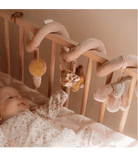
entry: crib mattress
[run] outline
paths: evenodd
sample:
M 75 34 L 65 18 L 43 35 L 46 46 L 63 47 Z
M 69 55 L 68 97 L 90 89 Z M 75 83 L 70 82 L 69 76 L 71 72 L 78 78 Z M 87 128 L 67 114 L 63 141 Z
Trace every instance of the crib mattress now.
M 75 113 L 71 110 L 64 107 L 62 107 L 59 113 L 59 114 L 56 118 L 56 122 L 62 127 L 66 127 L 71 129 L 75 131 L 79 130 L 86 126 L 90 126 L 93 129 L 99 133 L 100 133 L 101 136 L 100 136 L 103 142 L 103 146 L 106 147 L 136 147 L 138 146 L 138 142 L 137 140 L 120 133 L 109 128 L 105 126 L 104 125 L 97 122 L 82 115 Z

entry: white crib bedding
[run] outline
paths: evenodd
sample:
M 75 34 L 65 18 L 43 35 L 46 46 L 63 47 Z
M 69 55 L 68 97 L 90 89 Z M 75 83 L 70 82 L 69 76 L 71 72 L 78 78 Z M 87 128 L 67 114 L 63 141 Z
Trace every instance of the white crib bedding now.
M 112 130 L 105 126 L 90 119 L 86 117 L 75 113 L 71 110 L 68 109 L 64 107 L 62 107 L 58 115 L 55 120 L 58 125 L 62 128 L 67 128 L 71 129 L 77 134 L 83 130 L 84 130 L 84 126 L 86 129 L 88 125 L 89 126 L 93 129 L 92 133 L 99 142 L 99 143 L 102 142 L 102 146 L 101 144 L 95 145 L 98 146 L 117 147 L 122 147 L 135 146 L 137 145 L 137 141 L 134 139 L 117 132 Z M 21 96 L 25 98 L 29 101 L 30 107 L 38 106 L 45 103 L 44 102 L 48 99 L 45 96 L 36 91 L 32 89 L 31 89 L 24 84 L 17 80 L 4 73 L 0 72 L 0 82 L 2 82 L 2 84 L 11 86 L 17 89 L 21 95 Z
M 68 109 L 64 107 L 62 107 L 60 111 L 58 116 L 56 117 L 56 121 L 60 126 L 69 128 L 77 132 L 77 130 L 80 130 L 86 126 L 89 126 L 97 132 L 101 139 L 103 143 L 103 147 L 132 147 L 138 146 L 137 140 L 120 133 L 109 128 L 105 126 L 104 125 L 97 122 L 82 115 L 75 113 L 71 110 Z

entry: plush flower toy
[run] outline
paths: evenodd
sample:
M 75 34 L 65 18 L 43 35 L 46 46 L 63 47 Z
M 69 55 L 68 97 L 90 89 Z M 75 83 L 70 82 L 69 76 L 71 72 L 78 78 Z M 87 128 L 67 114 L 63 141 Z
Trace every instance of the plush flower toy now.
M 68 38 L 69 38 L 69 35 L 67 31 L 63 25 L 57 22 L 52 21 L 54 20 L 49 19 L 49 20 L 44 21 L 45 25 L 41 27 L 35 35 L 31 32 L 26 30 L 25 32 L 26 42 L 26 51 L 30 53 L 34 52 L 35 50 L 37 53 L 37 57 L 33 60 L 31 62 L 29 66 L 29 71 L 33 77 L 33 82 L 35 87 L 40 87 L 41 83 L 41 79 L 42 75 L 46 72 L 47 66 L 45 62 L 45 61 L 40 58 L 39 57 L 39 46 L 42 41 L 46 35 L 53 32 L 57 32 L 57 33 L 62 35 Z M 68 51 L 69 49 L 65 47 L 62 47 L 62 51 Z
M 123 55 L 121 56 L 116 58 L 108 61 L 106 62 L 101 66 L 97 68 L 96 72 L 99 77 L 104 77 L 111 73 L 111 72 L 121 69 L 121 76 L 118 80 L 117 82 L 111 83 L 103 86 L 97 89 L 94 95 L 95 100 L 100 101 L 98 102 L 103 102 L 106 100 L 108 100 L 106 106 L 108 111 L 111 112 L 116 112 L 120 109 L 123 111 L 125 111 L 129 106 L 130 105 L 125 92 L 125 82 L 131 81 L 132 78 L 129 76 L 123 77 L 123 73 L 127 66 L 128 67 L 137 68 L 138 58 L 137 56 L 133 55 Z M 136 85 L 135 91 L 138 97 L 138 92 L 137 87 Z

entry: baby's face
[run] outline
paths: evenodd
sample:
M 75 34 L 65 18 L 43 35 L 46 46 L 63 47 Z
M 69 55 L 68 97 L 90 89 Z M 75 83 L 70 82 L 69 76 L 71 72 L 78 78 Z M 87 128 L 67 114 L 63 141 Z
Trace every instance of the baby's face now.
M 21 112 L 27 109 L 29 109 L 29 105 L 27 101 L 28 100 L 23 99 L 20 95 L 17 90 L 11 87 L 7 86 L 0 88 L 0 116 L 5 120 L 16 115 Z

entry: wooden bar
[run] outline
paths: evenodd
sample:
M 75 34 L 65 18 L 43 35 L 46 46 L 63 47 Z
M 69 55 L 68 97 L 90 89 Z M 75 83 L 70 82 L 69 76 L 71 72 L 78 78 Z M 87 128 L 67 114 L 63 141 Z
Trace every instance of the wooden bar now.
M 50 97 L 52 93 L 53 89 L 54 79 L 55 63 L 56 49 L 56 43 L 52 41 L 51 50 L 50 58 L 49 69 L 49 75 L 48 90 L 48 97 Z
M 64 89 L 67 94 L 68 94 L 68 98 L 64 105 L 64 107 L 68 108 L 70 95 L 70 88 L 66 87 Z M 67 69 L 69 69 L 70 71 L 71 67 L 71 63 L 68 63 L 67 65 Z
M 34 59 L 37 58 L 39 58 L 39 49 L 38 49 L 34 51 Z M 34 83 L 33 85 L 33 89 L 37 91 L 37 87 L 34 86 Z
M 92 59 L 88 59 L 87 69 L 86 73 L 85 82 L 83 93 L 82 102 L 81 106 L 81 110 L 80 114 L 85 115 L 86 108 L 88 95 L 89 91 L 91 77 L 93 64 L 93 60 Z
M 21 27 L 19 27 L 19 80 L 23 82 L 24 82 L 24 49 L 23 34 L 23 28 Z
M 118 132 L 123 133 L 123 132 L 125 125 L 127 117 L 129 110 L 130 106 L 129 104 L 129 108 L 125 111 L 122 112 L 122 115 L 120 120 Z M 133 78 L 132 79 L 132 80 L 130 84 L 129 90 L 127 96 L 127 97 L 128 98 L 130 105 L 134 94 L 135 87 L 137 82 L 137 79 Z
M 39 55 L 37 51 L 35 49 L 34 54 L 34 59 L 39 57 Z M 38 88 L 35 86 L 34 87 L 34 82 L 33 85 L 33 89 L 37 91 Z M 33 80 L 33 75 L 32 78 Z
M 106 105 L 108 100 L 106 100 L 106 101 L 101 103 L 100 111 L 99 112 L 98 121 L 99 123 L 103 123 L 103 120 L 105 112 Z M 108 75 L 107 76 L 105 85 L 110 83 L 112 79 L 113 75 L 113 73 L 112 73 Z
M 10 74 L 10 50 L 9 37 L 9 24 L 7 19 L 4 19 L 4 27 L 5 41 L 5 48 L 6 58 L 7 70 L 7 74 L 11 75 Z

